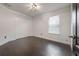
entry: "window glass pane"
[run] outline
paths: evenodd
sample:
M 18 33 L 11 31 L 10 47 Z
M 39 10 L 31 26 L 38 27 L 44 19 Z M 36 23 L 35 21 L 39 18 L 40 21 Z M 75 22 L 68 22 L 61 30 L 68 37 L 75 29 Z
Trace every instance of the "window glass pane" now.
M 60 34 L 58 33 L 60 33 L 59 30 L 59 16 L 52 16 L 54 17 L 50 17 L 49 20 L 49 26 L 48 33 Z

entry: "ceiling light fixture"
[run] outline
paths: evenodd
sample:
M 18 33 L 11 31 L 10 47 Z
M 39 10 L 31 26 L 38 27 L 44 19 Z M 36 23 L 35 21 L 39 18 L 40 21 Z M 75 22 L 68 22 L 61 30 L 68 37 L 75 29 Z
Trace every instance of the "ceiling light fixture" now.
M 34 2 L 32 5 L 32 8 L 37 8 L 37 6 Z
M 39 9 L 40 6 L 37 4 L 36 3 L 32 3 L 32 9 Z

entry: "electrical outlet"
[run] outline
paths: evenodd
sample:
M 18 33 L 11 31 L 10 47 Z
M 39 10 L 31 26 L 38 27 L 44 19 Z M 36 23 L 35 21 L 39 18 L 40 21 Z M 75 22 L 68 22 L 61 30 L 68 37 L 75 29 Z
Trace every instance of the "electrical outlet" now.
M 40 35 L 43 35 L 43 33 L 40 33 Z

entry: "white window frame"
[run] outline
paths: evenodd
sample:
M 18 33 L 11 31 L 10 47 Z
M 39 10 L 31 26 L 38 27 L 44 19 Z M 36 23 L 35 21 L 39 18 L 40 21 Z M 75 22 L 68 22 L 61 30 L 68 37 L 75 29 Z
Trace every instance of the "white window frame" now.
M 55 15 L 57 16 L 53 16 L 49 18 L 48 25 L 48 33 L 51 34 L 60 34 L 60 20 L 59 15 Z M 58 21 L 58 25 L 59 29 L 58 27 L 58 32 L 52 31 L 50 31 L 50 24 L 52 23 L 53 26 L 53 23 L 49 21 L 54 20 L 54 23 L 56 23 L 55 19 L 59 20 Z

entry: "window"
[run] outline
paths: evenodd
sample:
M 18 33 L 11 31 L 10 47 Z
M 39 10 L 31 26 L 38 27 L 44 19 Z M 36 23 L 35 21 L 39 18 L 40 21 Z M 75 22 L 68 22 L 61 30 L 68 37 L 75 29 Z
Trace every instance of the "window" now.
M 60 29 L 59 31 L 60 27 L 59 29 L 60 23 L 60 21 L 59 16 L 52 16 L 54 17 L 50 17 L 49 20 L 49 24 L 48 33 L 56 34 L 60 34 Z

